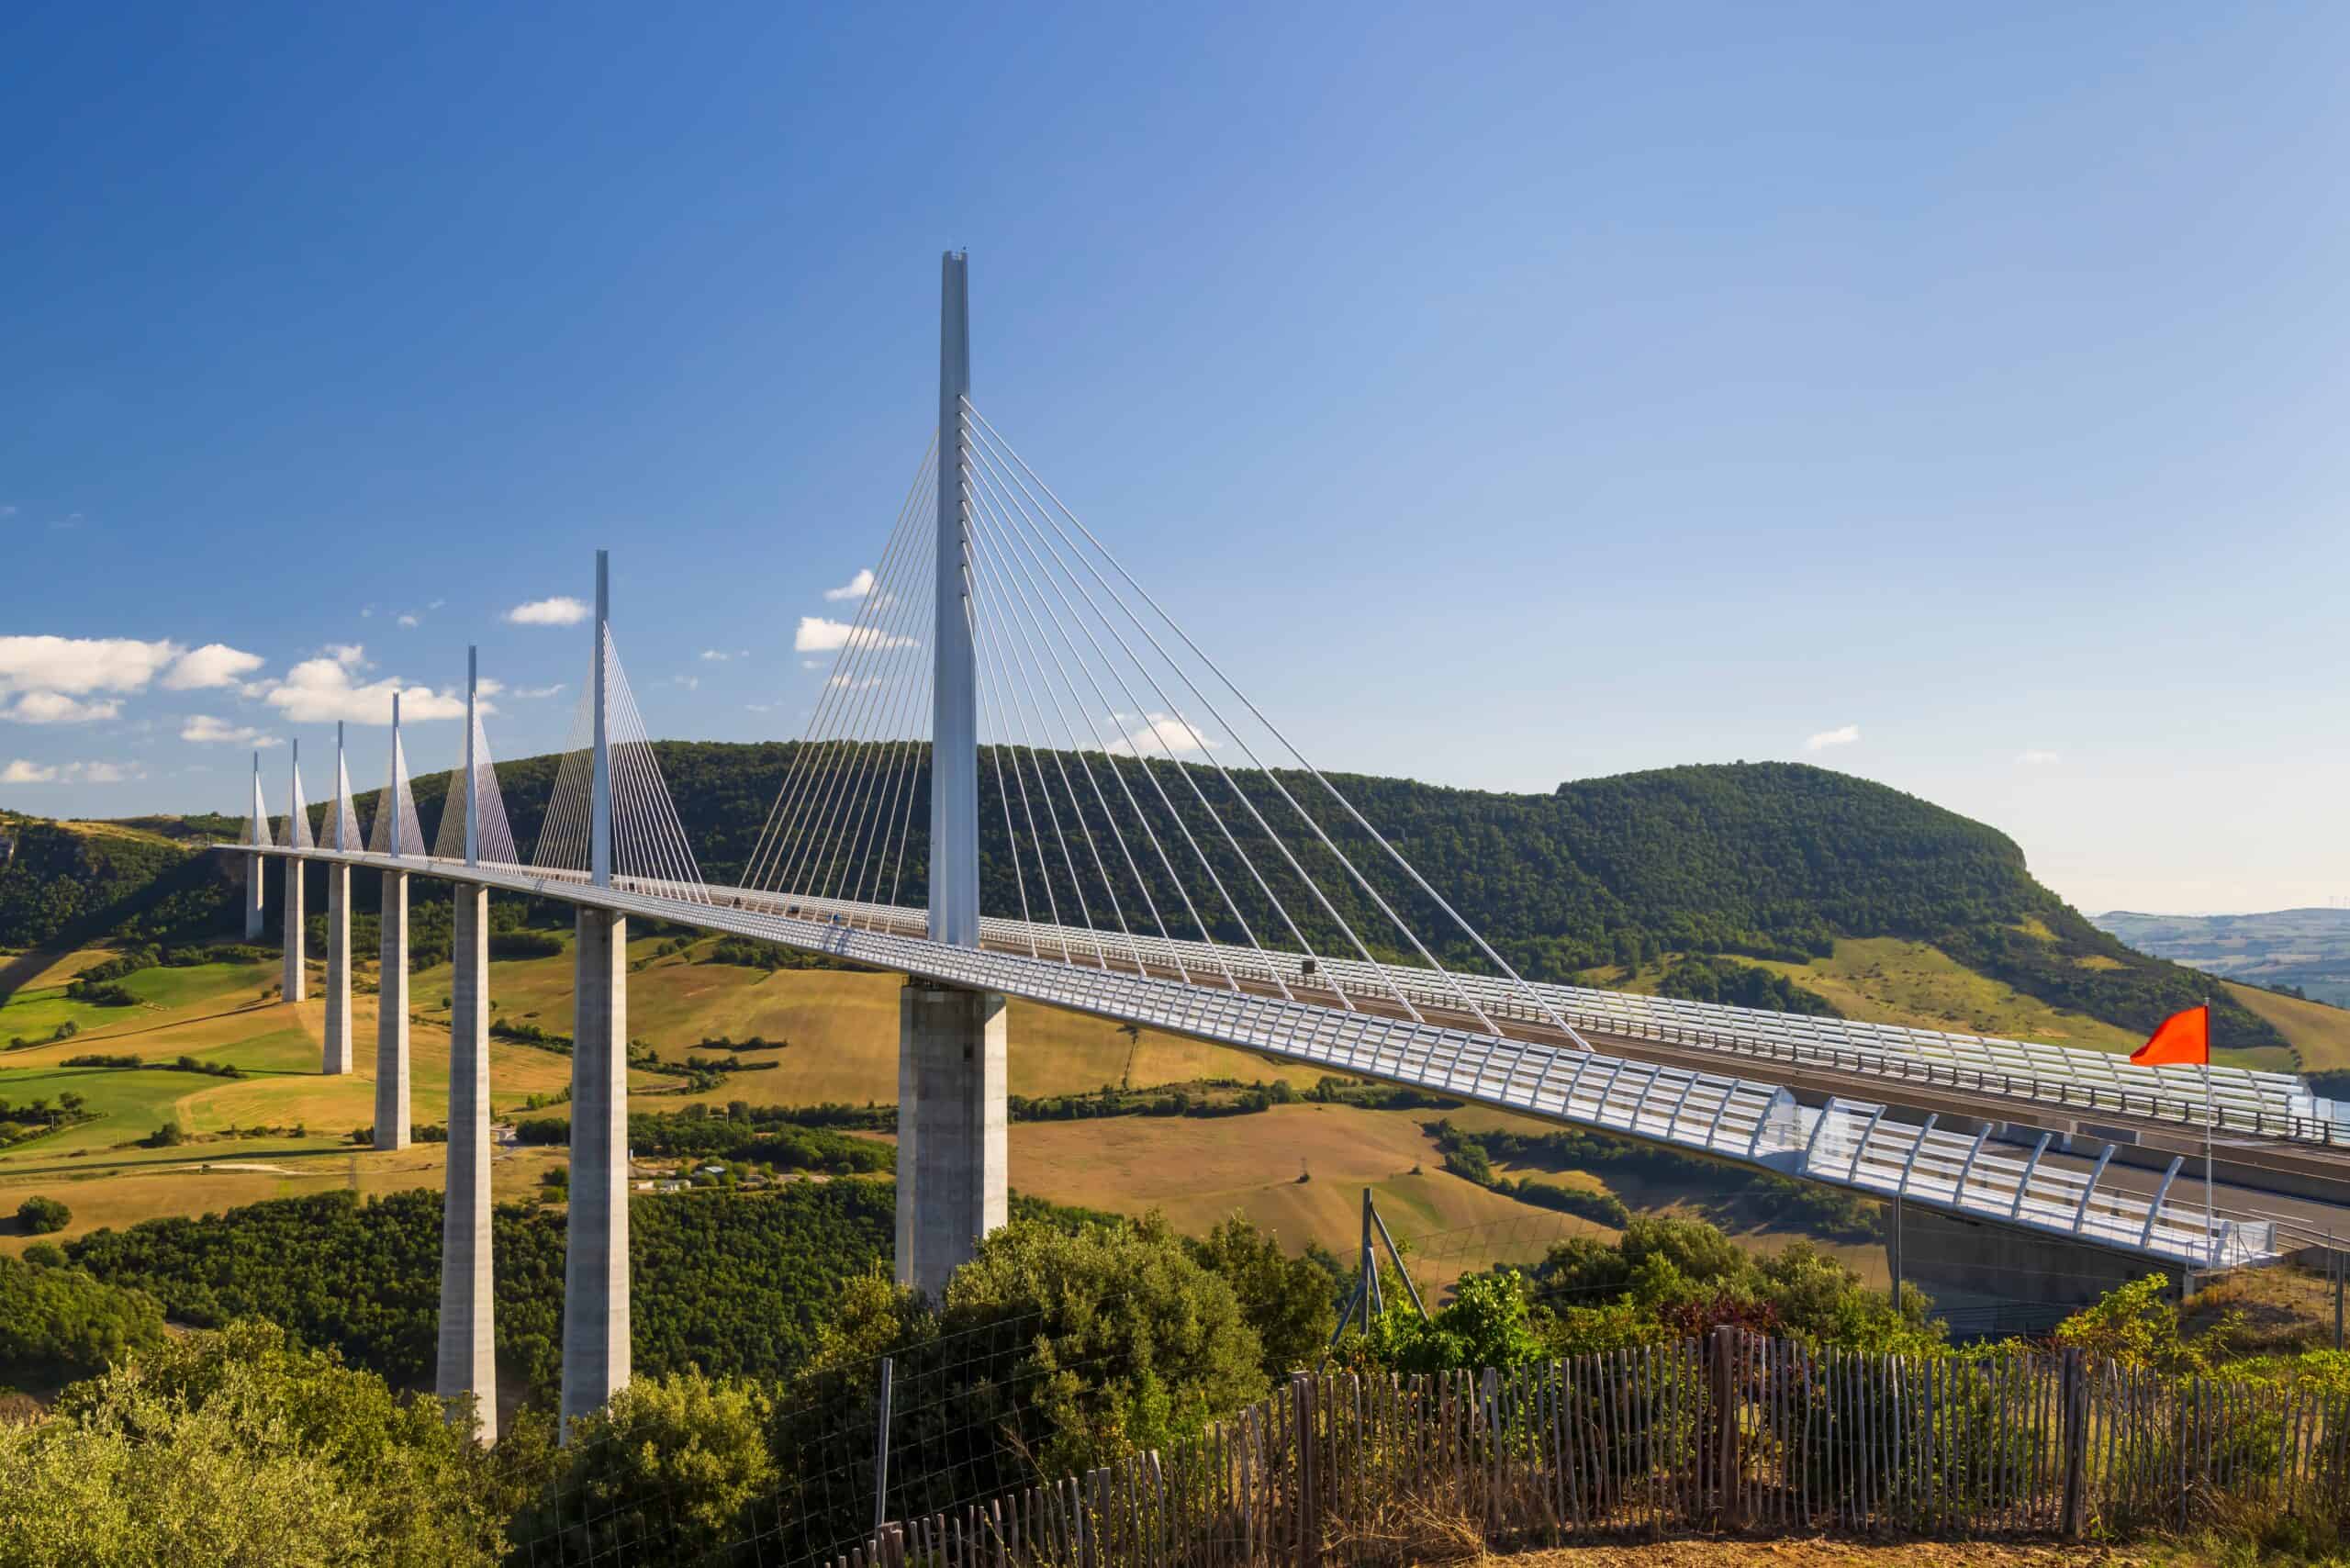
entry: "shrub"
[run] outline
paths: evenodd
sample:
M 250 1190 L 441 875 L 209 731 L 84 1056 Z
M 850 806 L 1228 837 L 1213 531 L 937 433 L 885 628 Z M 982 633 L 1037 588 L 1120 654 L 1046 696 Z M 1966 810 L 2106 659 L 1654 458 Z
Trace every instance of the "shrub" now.
M 17 1211 L 18 1220 L 28 1233 L 38 1235 L 52 1234 L 62 1229 L 71 1222 L 71 1211 L 63 1202 L 47 1196 L 36 1195 L 24 1200 Z

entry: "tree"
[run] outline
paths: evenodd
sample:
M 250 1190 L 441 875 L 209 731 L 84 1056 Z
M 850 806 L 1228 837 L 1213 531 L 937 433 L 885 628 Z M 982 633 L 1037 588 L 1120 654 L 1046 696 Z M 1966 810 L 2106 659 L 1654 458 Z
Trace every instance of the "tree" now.
M 1310 1256 L 1292 1259 L 1283 1252 L 1276 1238 L 1235 1214 L 1204 1237 L 1184 1242 L 1191 1258 L 1223 1279 L 1237 1297 L 1244 1318 L 1256 1331 L 1260 1342 L 1260 1367 L 1269 1380 L 1277 1380 L 1290 1371 L 1311 1365 L 1319 1357 L 1337 1323 L 1331 1274 Z
M 707 1378 L 697 1368 L 666 1377 L 634 1381 L 618 1393 L 604 1410 L 578 1420 L 554 1480 L 535 1506 L 516 1520 L 515 1536 L 522 1546 L 562 1533 L 565 1551 L 584 1557 L 623 1551 L 630 1562 L 696 1562 L 749 1533 L 744 1518 L 751 1503 L 775 1489 L 778 1473 L 765 1439 L 772 1401 L 753 1383 Z
M 160 1304 L 147 1293 L 105 1284 L 82 1271 L 50 1264 L 46 1255 L 42 1260 L 0 1257 L 0 1362 L 93 1372 L 130 1353 L 160 1345 L 163 1338 L 163 1315 Z M 53 1244 L 39 1244 L 56 1255 Z
M 49 1421 L 0 1428 L 0 1562 L 27 1567 L 210 1562 L 253 1568 L 414 1562 L 490 1568 L 505 1551 L 490 1459 L 446 1421 L 436 1401 L 395 1396 L 378 1377 L 342 1367 L 330 1354 L 294 1350 L 277 1327 L 251 1322 L 158 1345 L 99 1377 L 68 1387 Z
M 998 1397 L 997 1419 L 1017 1429 L 1020 1442 L 1049 1469 L 1081 1470 L 1145 1448 L 1172 1444 L 1265 1394 L 1262 1342 L 1244 1319 L 1233 1287 L 1193 1260 L 1158 1215 L 1142 1221 L 1068 1228 L 1035 1220 L 1019 1220 L 990 1235 L 947 1285 L 939 1325 L 943 1338 L 1016 1327 L 1022 1349 Z
M 36 1195 L 24 1200 L 17 1211 L 17 1219 L 28 1233 L 38 1235 L 50 1234 L 63 1229 L 71 1221 L 71 1211 L 63 1202 L 47 1196 Z

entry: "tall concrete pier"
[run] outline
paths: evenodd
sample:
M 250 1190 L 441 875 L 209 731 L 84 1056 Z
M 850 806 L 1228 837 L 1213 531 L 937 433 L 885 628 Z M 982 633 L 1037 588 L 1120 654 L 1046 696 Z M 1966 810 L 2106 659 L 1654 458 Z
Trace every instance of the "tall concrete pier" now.
M 454 892 L 449 1108 L 436 1394 L 444 1398 L 475 1397 L 476 1435 L 483 1442 L 495 1441 L 498 1427 L 491 1233 L 487 960 L 487 889 L 460 883 Z
M 322 1073 L 341 1076 L 353 1071 L 350 924 L 351 869 L 347 865 L 329 864 L 325 868 L 327 899 L 324 1016 Z M 352 819 L 348 772 L 344 753 L 344 725 L 338 722 L 334 793 L 324 829 L 324 846 L 339 852 L 358 847 L 348 840 L 345 824 Z
M 325 868 L 327 916 L 322 1072 L 329 1075 L 345 1075 L 353 1072 L 350 913 L 351 867 L 331 863 Z
M 306 916 L 303 859 L 288 857 L 285 863 L 284 905 L 283 909 L 284 942 L 282 996 L 286 1002 L 299 1002 L 307 998 L 304 923 Z
M 627 1137 L 626 994 L 626 920 L 609 912 L 582 907 L 576 920 L 569 1193 L 560 1412 L 567 1441 L 571 1419 L 601 1408 L 632 1375 Z
M 386 869 L 383 874 L 377 1040 L 375 1069 L 375 1148 L 403 1149 L 410 1144 L 410 1035 L 408 1011 L 408 872 Z
M 938 1295 L 956 1269 L 972 1257 L 979 1239 L 1007 1221 L 1007 1029 L 1005 1000 L 1002 994 L 908 981 L 900 993 L 901 1030 L 897 1278 L 930 1295 Z
M 290 857 L 285 860 L 283 914 L 284 960 L 281 992 L 284 1002 L 299 1002 L 307 997 L 304 862 Z M 298 762 L 299 744 L 296 739 L 289 746 L 289 803 L 285 836 L 286 846 L 296 848 L 309 847 L 306 807 L 301 785 Z

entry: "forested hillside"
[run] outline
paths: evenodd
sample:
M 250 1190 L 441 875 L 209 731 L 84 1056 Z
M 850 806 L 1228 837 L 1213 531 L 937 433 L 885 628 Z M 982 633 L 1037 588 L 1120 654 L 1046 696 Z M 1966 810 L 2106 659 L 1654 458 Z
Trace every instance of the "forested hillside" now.
M 140 940 L 218 932 L 233 888 L 229 867 L 142 824 L 62 823 L 0 812 L 0 946 L 70 946 L 105 935 Z
M 1885 786 L 1804 765 L 1765 763 L 1678 767 L 1563 784 L 1547 796 L 1450 790 L 1393 778 L 1333 776 L 1356 806 L 1515 964 L 1534 976 L 1565 980 L 1597 966 L 1635 963 L 1670 952 L 1799 959 L 1826 953 L 1838 937 L 1897 937 L 1922 942 L 2031 997 L 2130 1029 L 2149 1028 L 2168 1012 L 2201 1001 L 2206 983 L 2190 970 L 2135 952 L 2095 927 L 2031 878 L 2019 846 L 1996 830 Z M 1188 833 L 1213 859 L 1261 938 L 1281 928 L 1224 835 L 1228 827 L 1316 945 L 1341 946 L 1337 931 L 1243 811 L 1212 821 L 1200 799 L 1229 803 L 1231 788 L 1212 769 L 1151 763 L 1091 755 L 1097 774 L 1117 767 L 1171 845 Z M 794 744 L 659 743 L 655 750 L 706 878 L 733 881 L 751 859 L 779 785 L 796 762 Z M 869 860 L 816 863 L 794 879 L 802 891 L 858 890 L 912 905 L 925 901 L 927 776 L 917 756 L 899 807 L 908 840 L 884 873 Z M 984 907 L 1016 911 L 1020 893 L 996 783 L 999 771 L 1054 774 L 1056 758 L 1011 750 L 981 758 Z M 533 844 L 561 759 L 549 756 L 500 765 L 500 782 L 518 843 Z M 1402 944 L 1327 851 L 1305 843 L 1299 857 L 1345 919 L 1390 954 Z M 1476 953 L 1400 876 L 1374 871 L 1373 880 L 1447 962 L 1477 968 Z M 1278 778 L 1358 866 L 1380 866 L 1382 851 L 1304 775 Z M 1146 856 L 1140 876 L 1112 856 L 1109 878 L 1128 907 L 1182 908 L 1177 889 Z M 1296 824 L 1271 776 L 1237 770 L 1232 776 L 1268 822 Z M 1048 877 L 1064 912 L 1076 909 L 1075 888 L 1024 848 L 1021 865 L 1032 905 L 1042 911 Z M 2284 1044 L 2271 1025 L 2228 1001 L 2228 1036 L 2247 1046 Z M 853 780 L 886 776 L 852 747 L 800 760 Z M 450 775 L 419 778 L 413 790 L 428 834 L 438 822 Z M 1215 935 L 1237 941 L 1239 926 L 1203 895 L 1198 901 Z M 1089 798 L 1081 813 L 1061 802 L 1073 836 L 1079 814 L 1108 843 L 1106 818 Z M 373 819 L 373 792 L 358 801 L 362 822 Z M 1175 804 L 1181 830 L 1158 802 Z M 0 927 L 0 941 L 31 939 Z

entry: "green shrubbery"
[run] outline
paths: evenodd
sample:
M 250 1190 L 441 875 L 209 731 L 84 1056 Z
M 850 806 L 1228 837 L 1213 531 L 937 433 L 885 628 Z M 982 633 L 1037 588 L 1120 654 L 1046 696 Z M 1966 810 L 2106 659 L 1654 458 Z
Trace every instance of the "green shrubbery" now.
M 28 1234 L 50 1234 L 62 1230 L 71 1221 L 71 1211 L 63 1202 L 47 1196 L 37 1195 L 25 1199 L 17 1211 L 17 1221 Z

